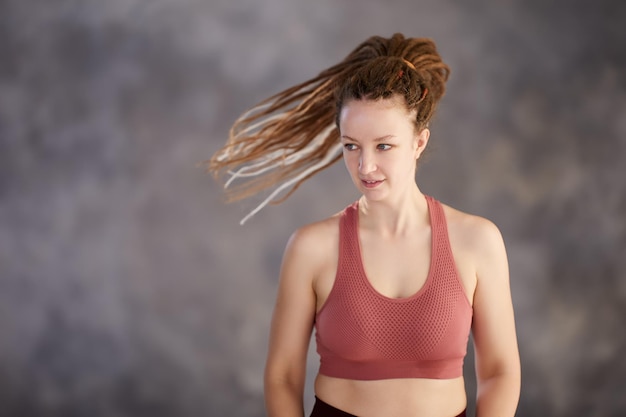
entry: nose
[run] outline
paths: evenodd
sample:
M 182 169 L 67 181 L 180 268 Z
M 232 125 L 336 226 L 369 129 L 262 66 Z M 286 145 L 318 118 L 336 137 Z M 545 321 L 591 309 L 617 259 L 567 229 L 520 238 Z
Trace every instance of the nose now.
M 365 151 L 361 151 L 359 158 L 359 173 L 362 175 L 366 175 L 372 172 L 376 171 L 377 167 L 376 168 L 375 157 L 370 153 Z

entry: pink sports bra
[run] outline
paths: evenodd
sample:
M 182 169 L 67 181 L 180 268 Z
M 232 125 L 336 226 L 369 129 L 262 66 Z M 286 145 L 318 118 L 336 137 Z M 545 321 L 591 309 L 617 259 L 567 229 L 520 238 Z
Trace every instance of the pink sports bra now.
M 441 203 L 427 195 L 432 234 L 432 249 L 430 269 L 425 283 L 419 291 L 410 297 L 398 299 L 388 298 L 375 290 L 366 277 L 362 263 L 358 233 L 358 201 L 346 208 L 340 217 L 339 261 L 334 285 L 325 303 L 317 314 L 315 321 L 317 351 L 320 356 L 320 374 L 340 378 L 359 380 L 371 380 L 397 378 L 420 378 L 443 379 L 455 378 L 463 375 L 463 363 L 466 352 L 473 312 L 457 272 L 449 242 L 446 221 Z

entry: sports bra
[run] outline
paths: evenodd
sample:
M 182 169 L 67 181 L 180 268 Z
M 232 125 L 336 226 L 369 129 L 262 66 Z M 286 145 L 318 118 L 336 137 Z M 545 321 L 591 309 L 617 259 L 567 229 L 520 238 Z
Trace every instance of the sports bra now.
M 459 277 L 449 242 L 446 221 L 441 203 L 430 196 L 426 196 L 430 218 L 432 247 L 430 268 L 424 286 L 413 295 L 405 298 L 389 298 L 375 290 L 366 276 L 362 263 L 358 231 L 358 201 L 347 207 L 341 215 L 339 223 L 339 255 L 336 277 L 329 296 L 315 317 L 315 335 L 318 353 L 320 357 L 320 374 L 340 378 L 359 380 L 372 380 L 398 378 L 415 378 L 448 379 L 463 376 L 463 363 L 466 352 L 472 318 L 472 310 Z

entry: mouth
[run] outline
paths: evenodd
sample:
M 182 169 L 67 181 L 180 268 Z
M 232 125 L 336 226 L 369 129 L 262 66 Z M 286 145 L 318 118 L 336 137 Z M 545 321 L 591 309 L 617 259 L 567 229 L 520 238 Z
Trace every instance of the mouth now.
M 367 180 L 361 179 L 361 182 L 365 188 L 375 188 L 383 182 L 385 180 Z

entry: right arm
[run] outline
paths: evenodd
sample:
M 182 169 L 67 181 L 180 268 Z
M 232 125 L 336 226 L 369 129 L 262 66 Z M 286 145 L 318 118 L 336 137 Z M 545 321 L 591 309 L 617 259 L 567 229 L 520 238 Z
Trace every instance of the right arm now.
M 314 278 L 319 266 L 317 258 L 314 234 L 310 226 L 297 231 L 291 236 L 285 251 L 281 268 L 277 298 L 272 319 L 267 360 L 265 370 L 264 381 L 266 409 L 269 417 L 299 417 L 304 415 L 303 397 L 306 369 L 306 359 L 315 317 L 316 297 L 313 287 Z

